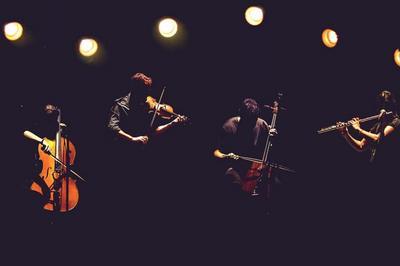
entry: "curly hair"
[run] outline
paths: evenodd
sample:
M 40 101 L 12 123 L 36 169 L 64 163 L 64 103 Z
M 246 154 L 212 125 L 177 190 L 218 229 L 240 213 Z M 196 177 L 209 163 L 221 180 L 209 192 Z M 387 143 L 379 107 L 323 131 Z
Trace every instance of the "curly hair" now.
M 251 98 L 248 98 L 244 99 L 239 110 L 239 115 L 244 118 L 252 119 L 256 119 L 259 115 L 260 111 L 258 103 L 253 99 Z
M 149 87 L 152 85 L 152 78 L 142 73 L 138 72 L 131 76 L 131 80 L 135 82 L 136 83 L 141 83 L 141 84 L 146 86 Z

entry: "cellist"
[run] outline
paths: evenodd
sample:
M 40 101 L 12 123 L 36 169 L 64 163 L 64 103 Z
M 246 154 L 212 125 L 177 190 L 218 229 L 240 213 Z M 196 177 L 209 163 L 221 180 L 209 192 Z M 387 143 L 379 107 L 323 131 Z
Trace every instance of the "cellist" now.
M 269 126 L 266 121 L 259 117 L 260 113 L 259 105 L 253 98 L 244 99 L 239 109 L 239 115 L 230 118 L 223 124 L 219 139 L 219 143 L 214 152 L 214 156 L 221 159 L 229 156 L 226 155 L 235 155 L 246 156 L 256 158 L 262 158 L 264 148 L 269 131 Z M 253 163 L 241 160 L 226 160 L 226 164 L 225 179 L 229 180 L 232 184 L 230 192 L 237 195 L 241 193 L 244 197 L 248 197 L 249 192 L 242 191 L 241 187 L 252 164 Z M 276 133 L 275 129 L 274 131 L 270 133 Z M 262 171 L 262 167 L 258 170 Z M 254 173 L 256 176 L 258 173 Z
M 33 169 L 33 173 L 28 174 L 30 176 L 28 185 L 31 196 L 30 201 L 33 209 L 38 209 L 34 212 L 36 212 L 44 207 L 43 206 L 50 200 L 50 189 L 45 182 L 43 178 L 41 178 L 40 174 L 43 168 L 43 162 L 40 160 L 38 150 L 38 144 L 34 142 L 31 143 L 35 146 L 31 147 L 36 151 L 33 153 L 34 158 Z M 54 110 L 56 109 L 54 105 L 48 103 L 42 110 L 40 115 L 40 119 L 38 123 L 37 122 L 34 131 L 38 134 L 48 139 L 55 139 L 58 128 L 57 118 L 57 114 Z M 42 143 L 44 144 L 43 149 L 48 150 L 50 146 L 46 143 Z M 32 184 L 35 188 L 35 190 L 32 189 Z
M 42 142 L 37 146 L 36 161 L 36 170 L 37 174 L 32 181 L 30 188 L 33 192 L 40 196 L 42 208 L 49 211 L 62 212 L 66 212 L 72 210 L 78 204 L 79 194 L 75 179 L 71 178 L 66 166 L 71 166 L 74 161 L 76 153 L 75 146 L 62 132 L 62 127 L 67 125 L 61 123 L 61 110 L 51 104 L 47 104 L 44 109 L 44 117 L 41 127 L 41 132 L 37 132 L 42 136 Z

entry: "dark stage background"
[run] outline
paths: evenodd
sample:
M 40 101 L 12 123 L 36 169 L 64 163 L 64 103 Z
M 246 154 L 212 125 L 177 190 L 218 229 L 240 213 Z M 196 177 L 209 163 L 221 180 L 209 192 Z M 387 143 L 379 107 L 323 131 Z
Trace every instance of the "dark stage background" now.
M 94 261 L 167 261 L 191 263 L 201 261 L 214 263 L 245 257 L 248 264 L 257 259 L 268 262 L 274 258 L 285 261 L 314 260 L 320 263 L 350 259 L 354 262 L 377 255 L 376 250 L 384 251 L 386 259 L 395 250 L 396 228 L 380 218 L 373 207 L 367 204 L 374 179 L 379 184 L 379 176 L 371 176 L 366 157 L 355 152 L 335 133 L 318 136 L 316 130 L 340 120 L 346 120 L 354 116 L 368 116 L 376 113 L 375 96 L 384 87 L 400 94 L 399 68 L 393 63 L 393 51 L 400 46 L 396 8 L 392 2 L 358 3 L 327 1 L 310 2 L 298 1 L 112 1 L 17 1 L 1 6 L 0 24 L 13 20 L 21 21 L 27 35 L 25 42 L 19 45 L 0 39 L 1 83 L 4 143 L 3 178 L 4 209 L 1 215 L 7 250 L 29 254 L 32 250 L 38 257 L 55 249 L 54 257 L 67 253 Z M 263 104 L 271 104 L 278 91 L 283 93 L 282 105 L 289 109 L 278 116 L 278 138 L 273 150 L 274 160 L 297 170 L 297 175 L 284 175 L 283 191 L 275 211 L 270 215 L 239 217 L 227 214 L 224 196 L 225 185 L 219 163 L 211 156 L 222 122 L 235 114 L 244 97 L 253 97 Z M 137 198 L 126 195 L 127 201 L 120 205 L 115 198 L 119 191 L 134 191 L 135 181 L 135 170 L 135 157 L 130 165 L 119 163 L 108 139 L 105 128 L 109 109 L 114 99 L 127 93 L 130 74 L 140 71 L 153 76 L 156 99 L 163 85 L 167 86 L 166 99 L 179 112 L 191 117 L 192 125 L 174 129 L 159 140 L 152 149 L 154 162 L 149 172 L 152 182 L 145 197 Z M 49 101 L 60 106 L 77 150 L 76 167 L 89 182 L 79 184 L 81 199 L 77 208 L 71 214 L 60 217 L 54 225 L 43 225 L 38 214 L 27 208 L 26 186 L 31 172 L 33 144 L 22 136 L 23 130 L 35 128 L 41 108 Z M 155 21 L 164 16 L 176 17 L 185 26 L 181 45 L 165 46 L 154 35 Z M 77 53 L 77 42 L 82 35 L 95 37 L 101 45 L 101 61 L 88 63 L 83 61 Z M 259 4 L 266 8 L 265 20 L 260 27 L 252 27 L 245 23 L 243 12 L 249 4 Z M 324 48 L 320 34 L 324 28 L 333 28 L 339 34 L 339 43 L 335 49 Z M 265 110 L 262 115 L 269 123 L 272 115 Z

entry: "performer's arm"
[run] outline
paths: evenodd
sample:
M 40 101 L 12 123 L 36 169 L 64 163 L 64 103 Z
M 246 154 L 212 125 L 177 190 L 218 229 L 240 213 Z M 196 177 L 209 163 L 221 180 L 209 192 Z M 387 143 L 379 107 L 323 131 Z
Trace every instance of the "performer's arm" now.
M 363 136 L 375 142 L 380 140 L 381 136 L 381 135 L 383 132 L 383 136 L 386 137 L 392 133 L 395 129 L 395 127 L 399 124 L 398 120 L 396 120 L 391 124 L 386 126 L 383 131 L 382 133 L 381 132 L 377 133 L 373 133 L 365 130 L 360 127 L 359 119 L 357 118 L 353 118 L 352 123 L 353 128 L 357 131 Z
M 155 134 L 158 135 L 163 133 L 167 131 L 167 130 L 180 123 L 184 120 L 182 117 L 176 117 L 174 120 L 166 124 L 158 126 L 155 131 Z
M 148 140 L 148 137 L 146 136 L 139 136 L 135 137 L 125 132 L 121 129 L 117 132 L 117 133 L 120 137 L 129 141 L 131 141 L 135 143 L 138 143 L 147 144 Z
M 116 134 L 119 138 L 127 140 L 136 143 L 140 143 L 145 144 L 149 141 L 147 136 L 133 136 L 129 134 L 122 129 L 120 127 L 121 115 L 120 106 L 116 104 L 116 105 L 112 107 L 111 112 L 110 118 L 108 124 L 108 128 L 116 133 Z
M 225 128 L 223 127 L 219 133 L 219 137 L 218 138 L 216 147 L 213 153 L 214 157 L 222 159 L 227 158 L 238 158 L 238 156 L 236 154 L 232 153 L 225 153 L 222 151 L 230 150 L 229 145 L 227 145 L 227 139 L 229 135 L 229 134 Z
M 216 158 L 224 159 L 225 158 L 229 158 L 237 160 L 241 157 L 240 156 L 234 153 L 230 153 L 226 154 L 220 151 L 222 150 L 219 149 L 214 150 L 214 153 L 213 153 Z
M 351 120 L 352 126 L 352 127 L 364 137 L 370 139 L 368 140 L 372 140 L 374 142 L 378 141 L 380 138 L 380 133 L 376 134 L 365 130 L 360 127 L 360 123 L 358 118 L 354 118 Z
M 350 146 L 357 151 L 360 152 L 365 150 L 367 145 L 367 142 L 365 138 L 359 140 L 353 137 L 349 132 L 346 126 L 340 129 L 341 136 L 342 135 Z M 339 126 L 342 123 L 338 123 Z

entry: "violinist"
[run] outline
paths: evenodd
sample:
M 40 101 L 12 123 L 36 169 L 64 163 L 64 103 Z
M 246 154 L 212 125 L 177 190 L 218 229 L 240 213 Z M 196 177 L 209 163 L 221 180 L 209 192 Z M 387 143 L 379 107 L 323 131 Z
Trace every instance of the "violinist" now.
M 131 85 L 130 92 L 126 95 L 120 98 L 116 99 L 111 108 L 108 123 L 108 131 L 111 132 L 113 141 L 110 146 L 109 169 L 110 171 L 109 176 L 118 177 L 119 184 L 117 189 L 110 190 L 107 183 L 106 185 L 108 193 L 112 193 L 112 200 L 115 202 L 114 207 L 115 215 L 124 215 L 127 210 L 133 210 L 139 214 L 145 213 L 156 208 L 160 205 L 158 196 L 159 190 L 163 187 L 158 183 L 163 179 L 159 176 L 158 168 L 162 173 L 162 168 L 159 164 L 158 157 L 158 145 L 147 146 L 149 141 L 154 144 L 153 139 L 156 135 L 162 134 L 183 120 L 181 116 L 173 117 L 167 122 L 159 117 L 155 117 L 152 111 L 153 107 L 157 107 L 154 99 L 149 96 L 153 82 L 151 78 L 142 73 L 136 73 L 131 78 Z M 147 215 L 140 215 L 133 220 L 129 217 L 124 216 L 121 220 L 131 225 L 145 223 L 142 219 L 148 219 Z M 155 123 L 151 126 L 154 117 L 155 119 Z M 146 204 L 141 203 L 145 200 Z M 139 224 L 136 228 L 140 228 Z
M 239 110 L 239 115 L 228 119 L 222 127 L 219 143 L 214 152 L 214 156 L 218 158 L 225 158 L 231 155 L 235 155 L 246 156 L 256 158 L 262 158 L 263 152 L 267 137 L 269 133 L 276 133 L 275 129 L 270 131 L 269 126 L 265 120 L 259 118 L 260 110 L 258 103 L 254 99 L 248 98 L 243 101 Z M 226 170 L 225 174 L 233 185 L 232 187 L 234 191 L 240 191 L 240 187 L 246 174 L 252 163 L 241 160 L 227 160 Z
M 149 95 L 152 84 L 152 78 L 142 73 L 136 73 L 131 77 L 132 85 L 130 92 L 126 96 L 116 99 L 112 107 L 108 123 L 108 128 L 113 132 L 118 139 L 141 145 L 147 144 L 149 140 L 149 134 L 154 134 L 156 135 L 161 134 L 178 123 L 182 122 L 184 118 L 181 116 L 177 116 L 171 121 L 162 125 L 159 125 L 153 129 L 149 129 L 152 113 L 149 112 L 150 107 L 154 107 L 154 104 L 149 103 Z

